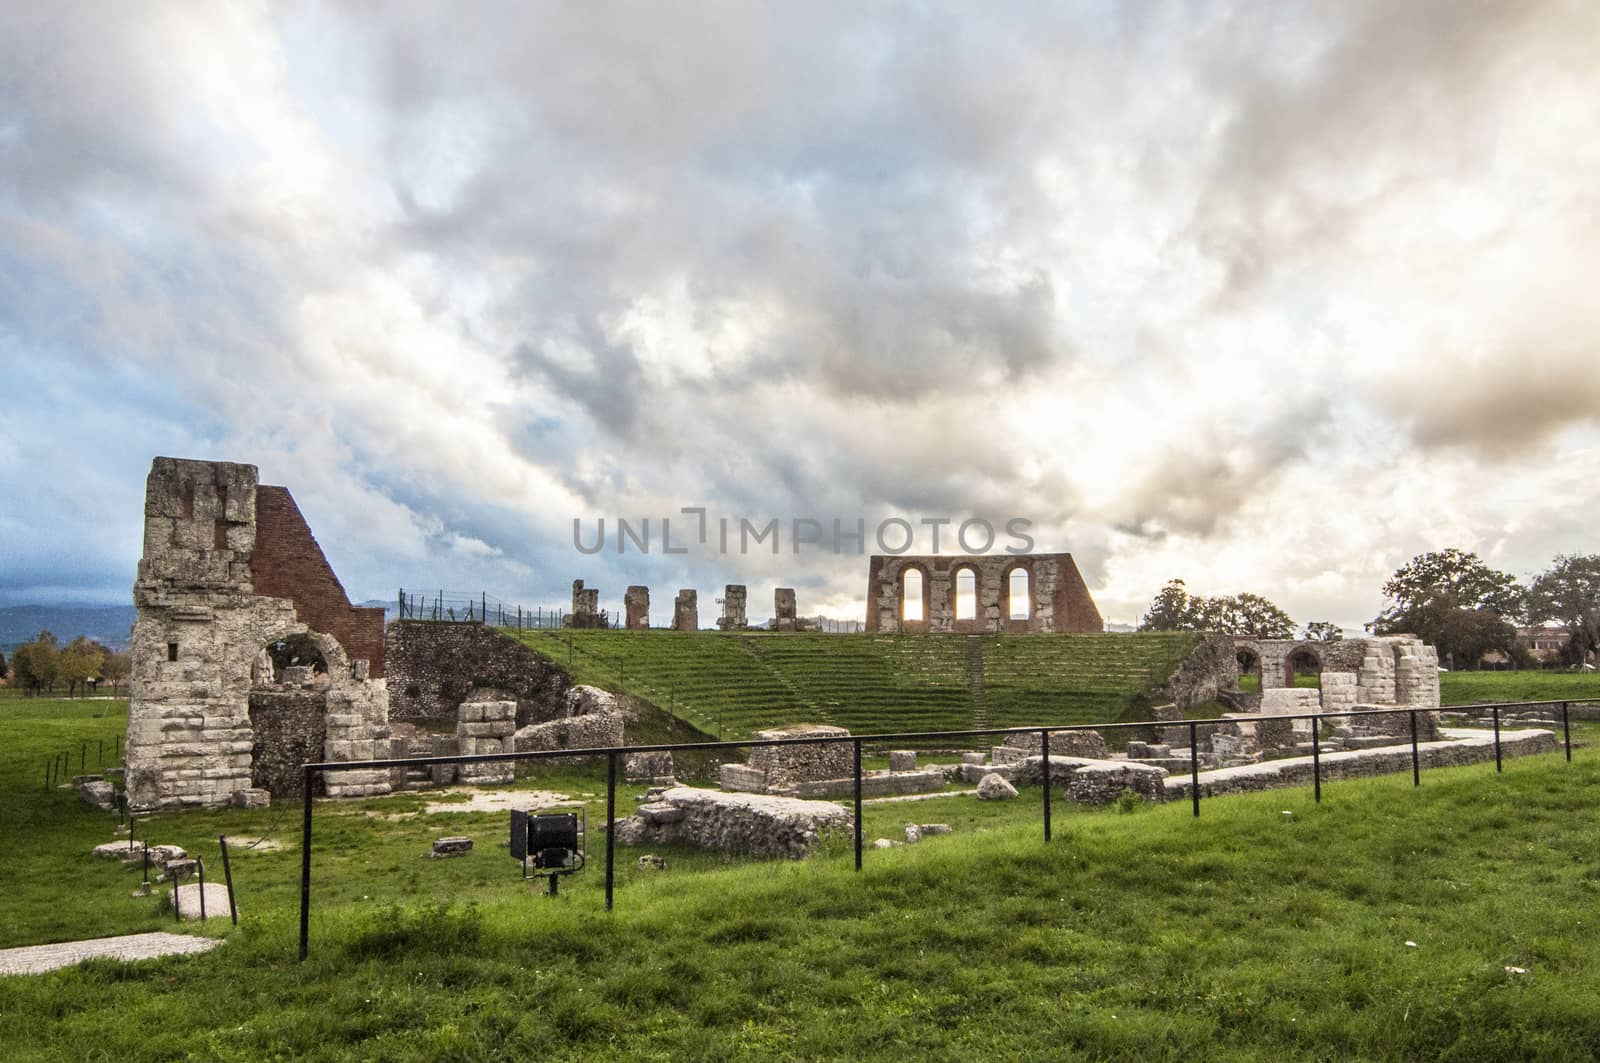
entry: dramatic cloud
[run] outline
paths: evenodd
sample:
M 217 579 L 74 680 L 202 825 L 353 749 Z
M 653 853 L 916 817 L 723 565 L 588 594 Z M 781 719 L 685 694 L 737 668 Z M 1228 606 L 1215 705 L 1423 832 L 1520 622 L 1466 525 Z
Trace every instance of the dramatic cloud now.
M 802 609 L 860 616 L 864 560 L 851 552 L 732 556 L 577 552 L 571 521 L 662 519 L 693 505 L 734 520 L 1031 519 L 1038 548 L 1075 551 L 1109 617 L 1132 622 L 1165 579 L 1182 575 L 1198 593 L 1266 593 L 1301 619 L 1368 620 L 1385 576 L 1416 551 L 1461 545 L 1521 575 L 1590 543 L 1600 505 L 1581 471 L 1600 450 L 1600 312 L 1587 288 L 1600 248 L 1599 8 L 1585 0 L 1262 3 L 1206 5 L 657 5 L 299 3 L 267 7 L 16 5 L 0 13 L 0 363 L 9 404 L 0 434 L 0 601 L 123 599 L 137 558 L 143 477 L 155 453 L 250 461 L 293 491 L 354 596 L 387 598 L 398 585 L 468 588 L 549 606 L 581 575 L 615 608 L 624 588 L 751 584 L 755 615 L 775 584 L 800 586 Z

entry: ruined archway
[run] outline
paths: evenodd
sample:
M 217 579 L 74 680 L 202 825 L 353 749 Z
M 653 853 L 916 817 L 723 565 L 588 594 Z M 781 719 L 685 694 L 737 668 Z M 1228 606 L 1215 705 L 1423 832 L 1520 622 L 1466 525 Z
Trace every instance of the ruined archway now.
M 1242 693 L 1259 693 L 1262 688 L 1262 669 L 1260 653 L 1246 647 L 1239 647 L 1236 651 L 1239 675 L 1237 687 Z
M 1034 615 L 1034 605 L 1032 597 L 1032 574 L 1026 566 L 1018 564 L 1003 574 L 1001 586 L 1002 598 L 1002 617 L 1008 629 L 1026 630 Z
M 1323 669 L 1323 663 L 1320 655 L 1308 645 L 1294 647 L 1285 657 L 1285 687 L 1320 688 L 1320 676 Z
M 955 569 L 952 574 L 952 615 L 956 622 L 979 620 L 979 584 L 977 570 L 970 566 L 963 566 Z
M 268 639 L 257 652 L 252 663 L 252 684 L 246 703 L 251 739 L 251 787 L 268 791 L 276 798 L 298 798 L 304 794 L 303 764 L 326 758 L 329 693 L 335 681 L 329 665 L 345 660 L 342 650 L 333 637 L 299 629 Z M 327 792 L 321 774 L 316 781 L 316 795 Z
M 897 584 L 898 589 L 896 614 L 899 618 L 902 630 L 913 631 L 925 630 L 929 611 L 929 582 L 925 571 L 920 565 L 907 565 L 901 573 Z

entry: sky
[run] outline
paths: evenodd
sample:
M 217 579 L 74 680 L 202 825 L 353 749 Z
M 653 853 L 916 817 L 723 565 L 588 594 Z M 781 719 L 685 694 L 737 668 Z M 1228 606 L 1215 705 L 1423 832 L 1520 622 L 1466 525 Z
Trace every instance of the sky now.
M 155 455 L 249 462 L 293 493 L 353 599 L 391 599 L 400 587 L 462 590 L 549 608 L 581 577 L 615 610 L 628 583 L 649 584 L 660 624 L 678 587 L 698 588 L 704 624 L 724 583 L 749 584 L 752 617 L 768 616 L 774 586 L 797 587 L 801 613 L 861 618 L 875 529 L 898 517 L 928 553 L 934 520 L 990 522 L 1026 521 L 1035 551 L 1071 551 L 1108 621 L 1133 624 L 1168 578 L 1202 594 L 1262 593 L 1295 617 L 1358 627 L 1381 609 L 1383 580 L 1419 552 L 1458 546 L 1521 578 L 1546 568 L 1557 553 L 1600 552 L 1600 303 L 1593 286 L 1600 253 L 1600 6 L 1589 0 L 1450 0 L 1131 4 L 169 3 L 0 6 L 0 604 L 127 603 L 140 548 L 144 479 Z M 866 527 L 865 543 L 792 547 L 793 520 Z M 781 541 L 739 551 L 737 528 L 776 520 Z M 617 518 L 652 524 L 651 551 L 616 537 Z M 580 552 L 604 519 L 607 548 Z

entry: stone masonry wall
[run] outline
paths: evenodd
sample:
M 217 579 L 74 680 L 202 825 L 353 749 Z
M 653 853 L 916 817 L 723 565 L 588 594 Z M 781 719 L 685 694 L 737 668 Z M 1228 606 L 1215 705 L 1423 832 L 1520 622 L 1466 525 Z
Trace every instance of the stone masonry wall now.
M 390 716 L 397 721 L 428 721 L 436 725 L 454 724 L 460 706 L 474 690 L 491 690 L 518 704 L 518 721 L 522 724 L 560 717 L 571 680 L 564 670 L 505 634 L 481 624 L 403 620 L 392 622 L 387 628 Z
M 514 737 L 517 706 L 513 701 L 469 702 L 460 706 L 457 732 L 459 755 L 497 754 L 514 752 Z M 467 783 L 511 783 L 514 779 L 514 762 L 464 763 L 457 766 L 457 779 Z
M 312 627 L 305 617 L 337 621 L 331 590 L 318 576 L 304 588 L 271 584 L 291 569 L 276 552 L 293 536 L 284 532 L 285 513 L 299 514 L 283 489 L 267 490 L 269 518 L 265 552 L 258 566 L 258 497 L 262 497 L 254 466 L 232 463 L 155 458 L 147 481 L 144 547 L 133 591 L 138 612 L 129 653 L 132 657 L 131 697 L 127 732 L 127 785 L 131 805 L 138 809 L 225 805 L 236 790 L 250 789 L 256 739 L 249 715 L 252 667 L 260 650 L 273 640 L 304 633 L 314 640 L 328 667 L 330 741 L 334 705 L 360 702 L 363 740 L 387 737 L 387 695 L 383 679 L 371 676 L 371 658 L 352 658 L 335 635 Z M 258 570 L 268 573 L 268 583 L 297 597 L 261 595 L 255 582 Z M 301 546 L 325 569 L 326 562 L 307 531 Z M 344 602 L 346 620 L 359 624 L 361 611 Z
M 1070 553 L 1021 555 L 874 555 L 869 562 L 866 626 L 868 632 L 953 632 L 957 633 L 1103 631 L 1104 623 Z M 977 607 L 975 619 L 955 619 L 955 594 L 957 574 L 964 569 L 975 573 Z M 904 574 L 909 570 L 923 573 L 923 620 L 903 620 Z M 1010 619 L 1011 573 L 1018 568 L 1029 573 L 1027 619 Z

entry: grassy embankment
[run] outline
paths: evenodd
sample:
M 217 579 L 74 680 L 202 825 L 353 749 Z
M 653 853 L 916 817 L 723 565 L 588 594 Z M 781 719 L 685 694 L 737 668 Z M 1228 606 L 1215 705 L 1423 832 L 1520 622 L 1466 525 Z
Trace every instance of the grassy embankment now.
M 972 688 L 969 639 L 955 637 L 694 632 L 538 631 L 519 633 L 525 644 L 571 670 L 577 680 L 644 698 L 710 734 L 732 740 L 777 723 L 832 722 L 859 734 L 973 728 L 979 715 Z M 1187 633 L 1126 634 L 985 635 L 977 642 L 983 666 L 984 716 L 990 726 L 1088 723 L 1147 718 L 1149 689 L 1164 682 L 1193 645 L 1196 637 Z
M 292 962 L 298 857 L 292 814 L 269 833 L 287 848 L 240 857 L 235 866 L 247 918 L 226 947 L 203 957 L 126 966 L 102 962 L 47 976 L 0 980 L 0 1054 L 9 1059 L 511 1058 L 830 1058 L 983 1054 L 1003 1057 L 1592 1059 L 1600 1050 L 1600 952 L 1590 926 L 1600 908 L 1600 864 L 1594 852 L 1600 760 L 1581 749 L 1573 766 L 1549 756 L 1429 773 L 1415 792 L 1405 776 L 1330 785 L 1320 806 L 1300 789 L 1211 801 L 1196 822 L 1181 805 L 1118 813 L 1058 809 L 1056 842 L 1040 842 L 1036 791 L 1004 806 L 979 806 L 966 797 L 873 808 L 869 838 L 910 818 L 956 822 L 957 834 L 867 856 L 866 872 L 853 874 L 845 845 L 798 865 L 678 858 L 669 873 L 644 876 L 626 862 L 615 914 L 600 912 L 598 873 L 578 877 L 555 901 L 531 895 L 493 839 L 504 815 L 420 816 L 413 796 L 319 808 L 314 953 L 306 966 Z M 89 704 L 0 708 L 0 811 L 9 836 L 1 913 L 11 941 L 164 927 L 151 902 L 126 898 L 138 874 L 85 860 L 86 847 L 110 835 L 108 818 L 41 790 L 44 756 L 118 722 Z M 221 830 L 241 839 L 271 826 L 277 811 L 200 813 L 159 820 L 160 839 L 203 844 Z M 427 838 L 453 832 L 480 834 L 480 851 L 461 861 L 425 860 Z M 1499 698 L 1533 696 L 1497 676 Z M 552 783 L 584 785 L 576 770 Z

